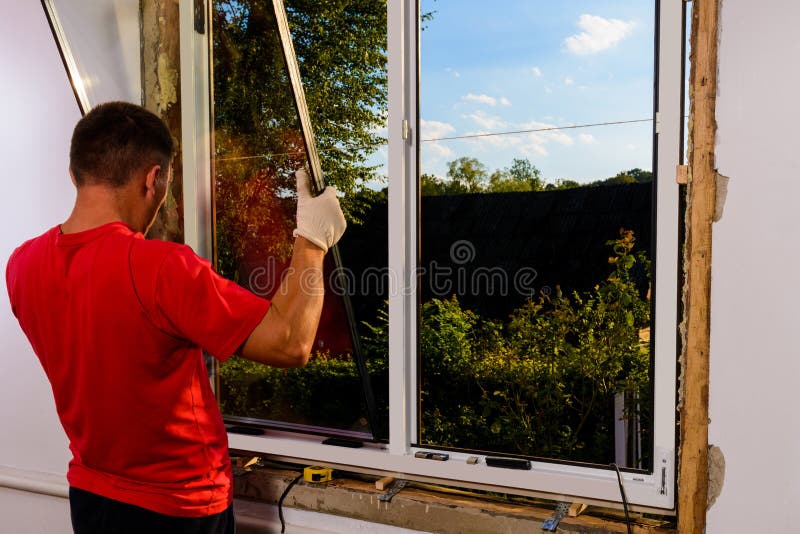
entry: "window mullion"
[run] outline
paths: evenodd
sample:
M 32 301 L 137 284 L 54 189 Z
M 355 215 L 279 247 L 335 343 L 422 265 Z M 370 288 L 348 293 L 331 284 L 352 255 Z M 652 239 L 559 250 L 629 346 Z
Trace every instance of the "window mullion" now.
M 181 82 L 182 132 L 181 146 L 183 166 L 184 242 L 193 248 L 197 254 L 210 260 L 212 256 L 212 234 L 210 136 L 209 46 L 207 23 L 205 33 L 199 33 L 195 27 L 194 2 L 181 2 L 180 7 L 180 56 Z
M 414 204 L 416 196 L 414 189 L 416 160 L 413 149 L 414 127 L 406 139 L 403 132 L 408 130 L 408 125 L 414 124 L 415 100 L 410 97 L 416 91 L 415 22 L 411 15 L 417 8 L 414 0 L 389 0 L 388 5 L 388 79 L 389 101 L 388 129 L 389 145 L 388 168 L 389 179 L 388 208 L 390 286 L 389 291 L 389 354 L 390 382 L 389 387 L 390 453 L 400 455 L 407 454 L 413 437 L 414 409 L 413 359 L 415 355 L 414 335 L 410 328 L 415 322 L 414 294 L 408 291 L 412 268 L 416 259 L 414 238 L 409 213 L 416 211 Z

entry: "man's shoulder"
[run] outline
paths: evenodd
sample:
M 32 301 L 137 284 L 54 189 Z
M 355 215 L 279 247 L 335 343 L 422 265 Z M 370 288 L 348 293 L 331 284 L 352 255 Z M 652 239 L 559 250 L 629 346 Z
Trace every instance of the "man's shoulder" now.
M 196 254 L 188 245 L 172 242 L 153 239 L 144 239 L 140 238 L 135 240 L 131 252 L 131 265 L 135 271 L 161 271 L 164 265 L 180 264 L 186 266 L 197 266 L 208 264 L 206 260 Z
M 187 245 L 179 243 L 154 239 L 143 239 L 140 234 L 134 241 L 134 253 L 138 256 L 150 259 L 163 259 L 173 254 L 178 256 L 189 255 L 194 256 L 195 254 L 191 248 Z
M 9 257 L 7 265 L 7 269 L 12 267 L 22 257 L 26 255 L 29 251 L 46 246 L 52 242 L 54 234 L 58 233 L 58 226 L 51 228 L 40 235 L 29 239 L 25 241 L 14 250 Z

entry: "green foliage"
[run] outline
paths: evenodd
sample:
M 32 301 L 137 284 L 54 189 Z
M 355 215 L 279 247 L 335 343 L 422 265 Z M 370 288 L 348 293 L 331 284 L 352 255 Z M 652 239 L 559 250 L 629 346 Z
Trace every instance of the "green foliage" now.
M 640 341 L 640 331 L 649 327 L 649 302 L 641 297 L 629 273 L 638 262 L 648 268 L 644 254 L 633 254 L 634 237 L 628 230 L 612 243 L 611 274 L 590 292 L 553 298 L 541 297 L 516 309 L 505 325 L 482 319 L 469 310 L 462 310 L 456 300 L 432 300 L 423 305 L 419 347 L 423 354 L 422 433 L 424 443 L 602 463 L 613 461 L 613 403 L 615 394 L 623 392 L 641 402 L 630 404 L 646 407 L 649 393 L 649 345 Z M 626 415 L 647 418 L 647 413 L 634 413 L 632 408 Z
M 447 175 L 449 179 L 447 183 L 448 188 L 446 194 L 477 192 L 483 191 L 488 177 L 487 169 L 480 161 L 475 158 L 469 157 L 462 157 L 448 163 L 448 170 Z
M 290 253 L 294 211 L 290 196 L 295 187 L 291 172 L 306 163 L 304 144 L 270 0 L 232 0 L 215 2 L 212 14 L 213 36 L 215 189 L 218 271 L 226 277 L 236 279 L 240 264 L 255 253 L 285 261 Z M 374 195 L 364 184 L 379 177 L 366 158 L 386 141 L 377 132 L 384 126 L 387 109 L 386 48 L 386 0 L 288 0 L 287 13 L 311 119 L 327 183 L 335 184 L 343 194 L 342 206 L 349 221 L 356 223 Z
M 541 171 L 526 158 L 514 158 L 510 167 L 489 173 L 485 165 L 474 157 L 462 157 L 448 163 L 447 177 L 443 178 L 430 174 L 423 174 L 419 177 L 422 196 L 463 194 L 472 193 L 498 193 L 544 191 L 636 183 L 647 183 L 652 181 L 653 176 L 651 172 L 636 168 L 620 172 L 610 178 L 584 183 L 569 179 L 557 179 L 549 182 L 542 178 Z
M 357 369 L 349 355 L 333 357 L 326 353 L 316 353 L 305 367 L 297 369 L 277 369 L 233 356 L 220 366 L 220 405 L 224 414 L 260 419 L 361 431 L 367 431 L 367 421 L 364 416 L 363 401 Z
M 567 179 L 558 179 L 553 182 L 548 182 L 543 189 L 548 190 L 556 190 L 569 189 L 581 187 L 585 185 L 573 180 Z
M 613 401 L 619 392 L 639 402 L 630 402 L 625 417 L 638 417 L 646 428 L 650 405 L 649 344 L 639 338 L 650 326 L 650 304 L 635 285 L 630 272 L 638 267 L 649 272 L 649 263 L 643 252 L 634 252 L 635 240 L 632 232 L 623 230 L 617 240 L 609 241 L 611 273 L 589 292 L 532 299 L 514 311 L 505 323 L 484 318 L 462 307 L 456 298 L 429 300 L 422 305 L 420 326 L 422 443 L 600 463 L 613 461 Z M 221 400 L 224 414 L 364 430 L 366 422 L 362 418 L 358 373 L 350 357 L 316 353 L 306 368 L 290 370 L 276 369 L 233 357 L 221 366 Z M 363 324 L 367 334 L 362 337 L 369 372 L 374 381 L 388 382 L 388 313 L 385 305 L 374 321 Z M 389 415 L 387 398 L 377 399 L 384 419 Z

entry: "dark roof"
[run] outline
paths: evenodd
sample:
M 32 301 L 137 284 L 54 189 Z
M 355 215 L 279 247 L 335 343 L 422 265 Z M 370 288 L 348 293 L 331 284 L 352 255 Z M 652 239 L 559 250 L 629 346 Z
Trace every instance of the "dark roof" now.
M 587 290 L 607 277 L 610 270 L 607 258 L 612 254 L 606 242 L 618 237 L 620 228 L 633 230 L 637 241 L 636 250 L 650 250 L 652 183 L 601 186 L 538 192 L 488 193 L 422 197 L 420 218 L 421 247 L 420 262 L 425 273 L 420 289 L 423 302 L 432 297 L 446 298 L 456 293 L 463 306 L 494 317 L 505 317 L 527 298 L 526 292 L 554 291 L 557 284 L 565 292 Z M 385 267 L 387 263 L 387 211 L 385 201 L 374 205 L 364 218 L 364 225 L 351 225 L 340 246 L 345 266 L 357 274 L 368 266 Z M 353 299 L 359 319 L 375 317 L 367 311 L 387 296 L 374 294 L 355 295 Z M 496 280 L 488 291 L 488 269 L 499 272 L 500 268 L 508 281 L 505 290 Z M 514 276 L 524 269 L 529 273 L 535 272 L 535 279 L 525 284 L 514 284 Z M 645 273 L 639 273 L 642 287 L 646 286 Z M 437 272 L 437 286 L 428 273 Z M 451 248 L 463 255 L 451 258 Z

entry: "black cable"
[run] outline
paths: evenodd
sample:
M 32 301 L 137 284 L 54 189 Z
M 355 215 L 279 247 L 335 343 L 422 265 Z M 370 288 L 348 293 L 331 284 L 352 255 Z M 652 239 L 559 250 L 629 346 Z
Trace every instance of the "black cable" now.
M 628 508 L 628 504 L 622 481 L 621 473 L 619 467 L 616 463 L 612 463 L 611 466 L 615 468 L 617 476 L 618 482 L 623 504 L 627 529 L 628 534 L 631 534 L 631 526 Z
M 302 472 L 290 482 L 284 490 L 280 497 L 278 501 L 278 513 L 281 524 L 281 533 L 285 533 L 285 521 L 283 516 L 282 505 L 285 498 L 291 489 L 303 476 Z

